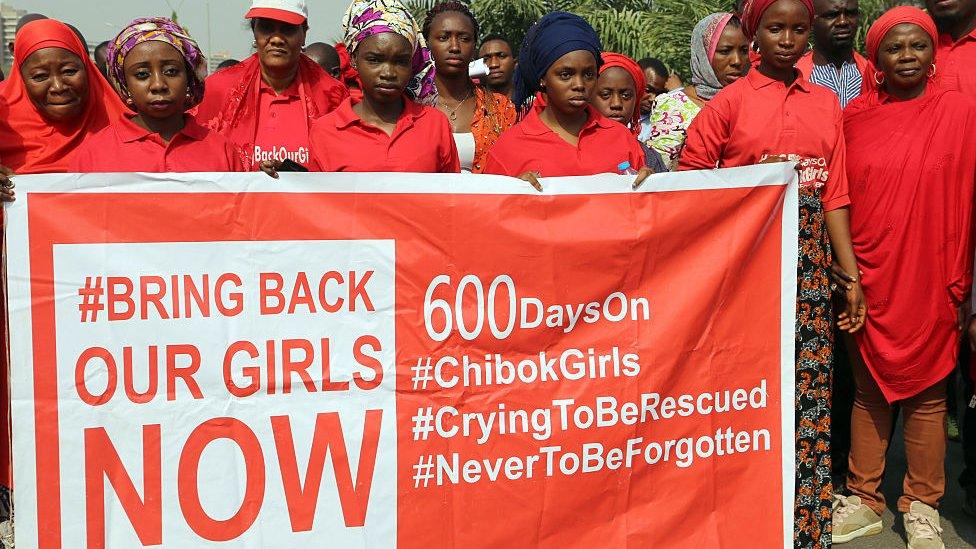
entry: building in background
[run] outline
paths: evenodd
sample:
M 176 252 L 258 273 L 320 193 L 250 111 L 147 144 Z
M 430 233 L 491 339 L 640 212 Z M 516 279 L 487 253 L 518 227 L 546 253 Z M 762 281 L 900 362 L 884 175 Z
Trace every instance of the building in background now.
M 219 52 L 214 52 L 210 58 L 208 58 L 208 65 L 209 73 L 212 74 L 217 71 L 218 65 L 224 61 L 233 58 L 228 51 L 217 51 Z
M 6 3 L 0 3 L 0 44 L 2 44 L 2 49 L 3 55 L 1 63 L 5 74 L 9 74 L 9 70 L 13 63 L 13 55 L 8 46 L 13 41 L 18 20 L 22 17 L 27 14 L 27 10 L 16 8 Z

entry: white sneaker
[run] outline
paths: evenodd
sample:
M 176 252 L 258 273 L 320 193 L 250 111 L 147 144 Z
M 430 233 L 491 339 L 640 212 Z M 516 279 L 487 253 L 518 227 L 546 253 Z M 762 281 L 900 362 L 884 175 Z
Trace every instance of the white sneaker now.
M 913 501 L 910 506 L 909 512 L 904 514 L 903 519 L 908 541 L 907 548 L 912 549 L 944 549 L 944 544 L 941 538 L 942 529 L 938 512 L 933 508 L 919 501 Z
M 862 503 L 858 496 L 847 497 L 835 494 L 833 505 L 832 532 L 832 544 L 838 544 L 845 543 L 861 537 L 878 534 L 882 529 L 882 519 L 871 509 Z

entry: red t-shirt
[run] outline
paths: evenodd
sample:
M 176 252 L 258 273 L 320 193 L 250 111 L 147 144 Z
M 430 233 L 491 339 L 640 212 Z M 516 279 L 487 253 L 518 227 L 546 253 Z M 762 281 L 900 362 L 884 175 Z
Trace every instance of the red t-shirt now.
M 707 103 L 689 127 L 678 170 L 708 169 L 754 165 L 770 156 L 786 155 L 801 164 L 800 185 L 821 187 L 821 201 L 826 211 L 849 206 L 842 113 L 836 95 L 828 89 L 810 83 L 801 74 L 790 86 L 762 75 L 758 70 L 750 70 L 747 76 L 726 87 Z
M 186 115 L 184 128 L 167 143 L 158 135 L 137 125 L 132 120 L 133 115 L 128 114 L 112 125 L 100 131 L 85 141 L 77 150 L 70 167 L 69 172 L 80 173 L 144 172 L 153 173 L 176 172 L 244 172 L 241 154 L 226 138 L 199 125 L 192 116 Z
M 502 134 L 493 147 L 489 150 L 484 173 L 516 177 L 527 172 L 537 172 L 543 177 L 580 176 L 608 173 L 619 173 L 618 166 L 626 160 L 635 170 L 645 165 L 644 154 L 640 144 L 626 127 L 603 116 L 591 106 L 587 106 L 588 120 L 582 129 L 576 147 L 566 141 L 543 123 L 537 110 L 533 108 L 523 120 Z
M 306 166 L 310 163 L 308 117 L 297 77 L 288 88 L 278 95 L 270 85 L 260 80 L 259 97 L 258 122 L 253 154 L 254 163 L 258 164 L 266 160 L 290 160 Z
M 364 122 L 353 110 L 353 99 L 347 99 L 334 111 L 314 121 L 310 133 L 312 157 L 311 167 L 312 171 L 335 172 L 397 172 L 420 173 L 460 173 L 458 154 L 447 117 L 436 109 L 418 104 L 404 97 L 404 108 L 392 135 Z
M 947 89 L 957 90 L 972 97 L 976 97 L 976 54 L 976 29 L 973 32 L 955 41 L 947 34 L 941 34 L 935 59 L 936 65 L 936 78 L 941 85 Z

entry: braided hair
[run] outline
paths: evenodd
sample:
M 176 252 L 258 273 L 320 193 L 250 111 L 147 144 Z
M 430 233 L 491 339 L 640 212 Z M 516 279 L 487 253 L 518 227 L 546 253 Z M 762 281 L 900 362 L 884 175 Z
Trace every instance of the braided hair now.
M 449 12 L 457 12 L 469 18 L 472 24 L 474 32 L 474 41 L 477 43 L 480 30 L 479 24 L 476 18 L 467 5 L 459 1 L 453 0 L 452 1 L 440 2 L 427 11 L 422 28 L 422 32 L 425 38 L 429 40 L 431 27 L 437 16 Z

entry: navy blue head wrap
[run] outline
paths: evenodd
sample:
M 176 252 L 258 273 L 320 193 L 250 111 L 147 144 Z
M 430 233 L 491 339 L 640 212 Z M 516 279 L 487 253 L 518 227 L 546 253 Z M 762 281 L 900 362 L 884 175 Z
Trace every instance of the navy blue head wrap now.
M 559 58 L 568 53 L 579 50 L 589 51 L 594 55 L 598 66 L 602 65 L 602 45 L 596 31 L 580 16 L 570 13 L 557 11 L 545 15 L 529 29 L 520 48 L 514 82 L 513 102 L 518 109 L 524 111 L 539 90 L 539 82 L 548 70 Z

